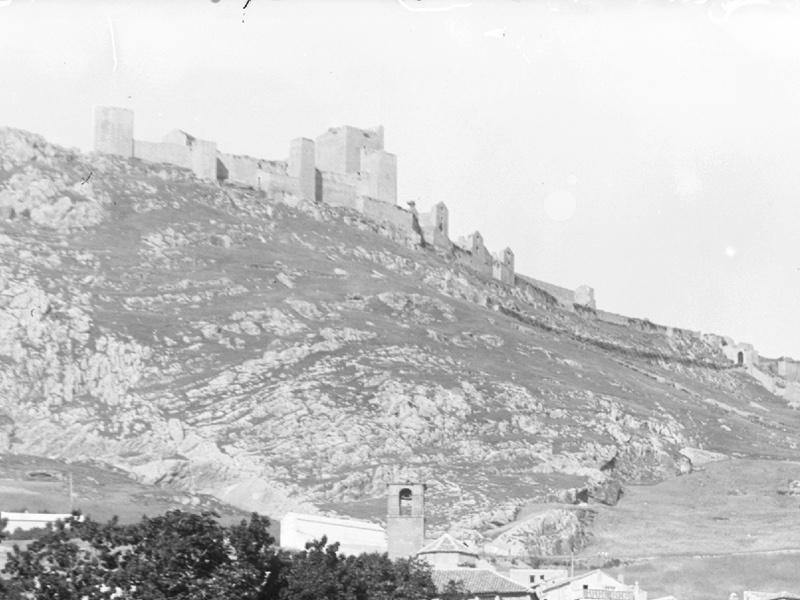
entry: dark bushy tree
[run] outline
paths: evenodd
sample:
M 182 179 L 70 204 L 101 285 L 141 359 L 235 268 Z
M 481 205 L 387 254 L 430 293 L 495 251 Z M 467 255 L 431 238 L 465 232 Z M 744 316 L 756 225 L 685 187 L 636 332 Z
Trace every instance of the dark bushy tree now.
M 427 564 L 413 560 L 390 560 L 386 554 L 340 555 L 337 544 L 328 545 L 326 538 L 307 544 L 306 550 L 298 553 L 278 552 L 268 531 L 269 519 L 253 514 L 249 520 L 227 528 L 220 525 L 213 513 L 193 514 L 175 510 L 154 518 L 145 517 L 137 524 L 121 525 L 116 518 L 103 525 L 89 519 L 57 524 L 23 550 L 16 546 L 8 559 L 0 585 L 0 597 L 9 600 L 135 600 L 426 600 L 436 595 Z
M 306 545 L 306 550 L 293 556 L 285 566 L 284 583 L 278 596 L 278 600 L 425 600 L 435 596 L 436 592 L 427 563 L 416 560 L 390 560 L 387 555 L 375 553 L 352 556 L 345 556 L 338 553 L 338 544 L 327 545 L 328 540 L 324 537 Z
M 140 523 L 120 526 L 116 518 L 104 525 L 90 520 L 57 523 L 50 531 L 23 550 L 15 546 L 4 570 L 8 578 L 5 584 L 8 597 L 18 596 L 44 600 L 105 600 L 117 596 L 147 600 L 206 598 L 210 600 L 233 598 L 240 600 L 262 600 L 266 599 L 266 581 L 275 557 L 274 540 L 268 533 L 268 519 L 254 514 L 249 521 L 227 529 L 219 524 L 212 513 L 193 514 L 175 510 L 155 518 L 144 517 Z

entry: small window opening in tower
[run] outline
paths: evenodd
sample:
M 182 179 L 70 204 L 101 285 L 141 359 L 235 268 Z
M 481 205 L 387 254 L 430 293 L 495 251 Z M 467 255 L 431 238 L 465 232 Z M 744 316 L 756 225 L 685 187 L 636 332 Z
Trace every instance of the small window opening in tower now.
M 411 516 L 412 512 L 412 494 L 411 490 L 407 488 L 402 488 L 399 493 L 399 516 Z
M 738 365 L 741 366 L 744 364 L 744 355 L 742 351 L 740 351 L 739 353 L 738 351 L 737 359 Z

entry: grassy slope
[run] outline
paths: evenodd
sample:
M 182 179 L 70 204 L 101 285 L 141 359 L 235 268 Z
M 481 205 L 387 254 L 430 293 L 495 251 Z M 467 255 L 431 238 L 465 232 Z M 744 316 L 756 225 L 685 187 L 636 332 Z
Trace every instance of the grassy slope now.
M 748 473 L 767 490 L 788 463 L 775 461 L 798 458 L 798 414 L 738 369 L 728 369 L 718 350 L 696 339 L 664 335 L 583 318 L 551 306 L 543 294 L 528 294 L 482 279 L 430 249 L 404 247 L 355 215 L 326 207 L 294 209 L 250 190 L 206 185 L 176 170 L 100 157 L 62 157 L 57 149 L 52 164 L 38 164 L 43 178 L 59 172 L 72 184 L 92 170 L 95 196 L 105 196 L 99 224 L 60 233 L 18 217 L 0 224 L 10 243 L 0 246 L 0 257 L 12 280 L 31 278 L 66 305 L 84 293 L 91 318 L 89 349 L 103 335 L 148 349 L 134 375 L 117 374 L 123 400 L 114 402 L 87 387 L 69 401 L 54 400 L 38 385 L 39 379 L 9 361 L 10 387 L 3 409 L 19 425 L 12 450 L 79 460 L 97 457 L 141 476 L 178 490 L 196 486 L 245 508 L 273 506 L 260 487 L 236 487 L 237 480 L 261 481 L 324 509 L 374 518 L 383 516 L 382 482 L 393 473 L 416 474 L 431 482 L 431 522 L 438 527 L 501 504 L 541 501 L 556 490 L 580 485 L 613 454 L 656 440 L 670 456 L 684 444 L 762 460 Z M 594 552 L 632 553 L 700 551 L 766 522 L 768 544 L 780 544 L 792 511 L 775 503 L 763 514 L 745 509 L 746 498 L 726 495 L 735 472 L 723 477 L 725 466 L 710 465 L 701 473 L 649 487 L 631 487 L 620 506 L 599 512 Z M 654 457 L 643 451 L 628 457 L 627 480 L 657 481 L 669 471 L 642 464 Z M 278 309 L 281 317 L 260 316 L 252 333 L 243 331 L 235 314 Z M 688 508 L 674 498 L 696 507 L 697 523 L 675 516 Z M 170 418 L 183 430 L 177 441 L 165 432 Z M 717 520 L 731 507 L 742 511 L 740 520 Z M 170 461 L 192 467 L 172 472 L 162 465 Z M 59 305 L 43 322 L 62 318 Z

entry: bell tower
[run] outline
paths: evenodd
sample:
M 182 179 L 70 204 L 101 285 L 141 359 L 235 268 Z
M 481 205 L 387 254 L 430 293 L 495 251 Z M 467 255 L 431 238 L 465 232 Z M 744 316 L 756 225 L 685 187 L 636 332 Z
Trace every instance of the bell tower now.
M 413 556 L 423 547 L 425 530 L 424 501 L 425 484 L 419 483 L 391 483 L 387 485 L 388 508 L 387 515 L 387 538 L 388 554 L 390 558 L 407 558 Z

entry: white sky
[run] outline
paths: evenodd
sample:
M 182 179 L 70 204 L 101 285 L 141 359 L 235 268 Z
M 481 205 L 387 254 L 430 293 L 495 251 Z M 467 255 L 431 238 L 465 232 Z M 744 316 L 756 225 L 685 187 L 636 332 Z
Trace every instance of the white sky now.
M 766 356 L 800 355 L 800 35 L 800 4 L 747 0 L 671 3 L 622 1 L 612 2 L 473 2 L 458 0 L 323 2 L 252 0 L 246 11 L 234 0 L 138 1 L 125 2 L 0 0 L 0 123 L 41 133 L 54 142 L 89 150 L 92 104 L 126 105 L 136 110 L 136 138 L 154 140 L 175 126 L 219 143 L 220 150 L 283 159 L 293 136 L 315 137 L 331 125 L 386 126 L 386 149 L 398 155 L 400 200 L 417 200 L 422 209 L 441 199 L 450 206 L 452 238 L 480 229 L 491 250 L 512 246 L 521 273 L 570 287 L 585 283 L 595 287 L 600 308 L 666 324 L 725 334 L 752 343 Z

